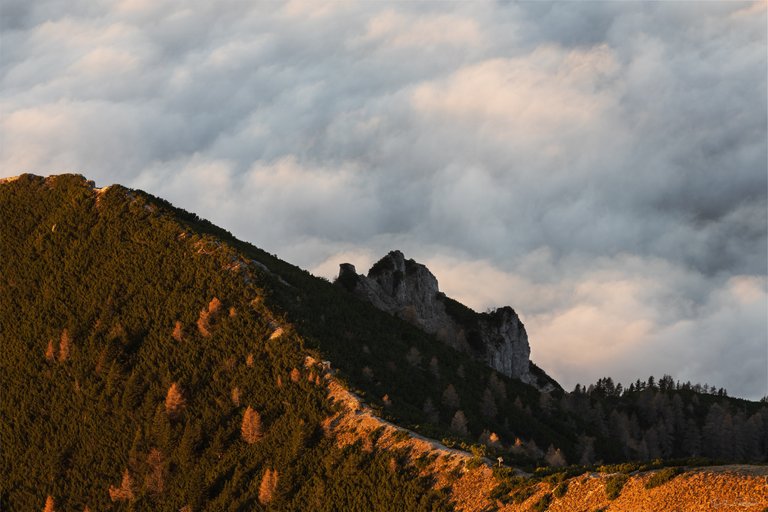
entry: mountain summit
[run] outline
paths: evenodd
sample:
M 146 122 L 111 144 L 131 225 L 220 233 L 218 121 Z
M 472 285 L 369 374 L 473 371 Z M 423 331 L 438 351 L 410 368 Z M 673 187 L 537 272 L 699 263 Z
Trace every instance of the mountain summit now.
M 395 250 L 386 255 L 371 267 L 367 276 L 358 274 L 351 263 L 342 263 L 339 267 L 339 275 L 337 282 L 360 298 L 369 302 L 381 310 L 401 318 L 435 337 L 452 348 L 468 354 L 502 374 L 522 381 L 546 392 L 561 389 L 559 384 L 530 361 L 531 352 L 525 327 L 513 309 L 507 306 L 488 313 L 477 313 L 459 302 L 448 297 L 438 289 L 437 279 L 427 267 L 411 259 L 406 259 L 402 252 Z
M 504 375 L 518 379 L 543 391 L 550 392 L 560 388 L 559 384 L 547 375 L 530 361 L 530 348 L 525 327 L 513 309 L 508 306 L 499 308 L 492 312 L 478 313 L 440 292 L 437 279 L 426 266 L 406 258 L 398 249 L 390 252 L 373 265 L 366 276 L 357 274 L 354 265 L 347 263 L 341 264 L 337 283 L 381 310 L 401 318 L 425 331 L 453 348 L 469 355 Z

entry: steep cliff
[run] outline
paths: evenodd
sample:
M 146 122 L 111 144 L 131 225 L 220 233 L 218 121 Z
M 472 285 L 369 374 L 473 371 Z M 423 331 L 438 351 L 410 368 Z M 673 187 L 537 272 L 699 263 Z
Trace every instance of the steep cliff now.
M 408 321 L 456 349 L 464 352 L 507 376 L 519 379 L 544 391 L 549 391 L 559 388 L 558 384 L 530 362 L 530 347 L 524 325 L 511 307 L 503 307 L 488 313 L 478 313 L 439 292 L 437 279 L 427 267 L 410 259 L 406 260 L 402 252 L 395 250 L 386 255 L 370 269 L 367 276 L 357 274 L 354 264 L 342 263 L 337 282 L 360 298 L 369 302 L 377 308 Z

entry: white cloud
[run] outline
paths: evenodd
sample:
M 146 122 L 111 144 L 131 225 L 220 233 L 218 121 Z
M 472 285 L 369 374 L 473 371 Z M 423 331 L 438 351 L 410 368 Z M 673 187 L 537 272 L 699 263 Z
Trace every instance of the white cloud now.
M 128 0 L 117 2 L 8 0 L 3 7 L 3 58 L 0 62 L 0 173 L 78 171 L 104 185 L 115 182 L 142 187 L 206 218 L 271 252 L 329 277 L 345 258 L 362 270 L 393 247 L 429 264 L 447 292 L 477 308 L 510 304 L 525 318 L 536 361 L 567 384 L 608 375 L 627 380 L 668 371 L 754 397 L 766 394 L 765 313 L 767 163 L 765 3 L 516 3 L 392 4 L 294 1 L 278 4 L 225 0 L 217 3 Z
M 363 40 L 368 41 L 378 41 L 390 47 L 398 48 L 411 47 L 420 48 L 444 45 L 451 46 L 478 46 L 484 43 L 483 33 L 475 20 L 463 16 L 446 14 L 414 17 L 399 13 L 393 10 L 387 10 L 372 17 L 368 22 Z

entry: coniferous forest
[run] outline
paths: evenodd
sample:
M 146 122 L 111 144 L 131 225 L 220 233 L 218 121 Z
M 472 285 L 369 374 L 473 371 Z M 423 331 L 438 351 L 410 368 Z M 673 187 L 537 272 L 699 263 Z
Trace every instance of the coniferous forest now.
M 498 373 L 452 349 L 414 327 L 355 298 L 342 287 L 313 276 L 164 201 L 117 185 L 98 190 L 82 176 L 41 177 L 26 175 L 0 185 L 0 365 L 1 509 L 38 511 L 50 497 L 58 510 L 387 510 L 451 510 L 452 504 L 417 467 L 405 463 L 408 453 L 355 444 L 340 448 L 322 427 L 334 408 L 320 379 L 306 364 L 307 357 L 330 361 L 336 377 L 386 419 L 425 435 L 532 471 L 536 468 L 656 460 L 686 463 L 765 462 L 768 454 L 768 404 L 728 397 L 725 390 L 653 377 L 623 386 L 606 377 L 589 386 L 546 393 Z

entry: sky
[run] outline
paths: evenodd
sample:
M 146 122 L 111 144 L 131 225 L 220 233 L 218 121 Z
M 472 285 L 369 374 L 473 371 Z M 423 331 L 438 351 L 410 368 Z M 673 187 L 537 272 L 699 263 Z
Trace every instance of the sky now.
M 201 0 L 3 0 L 0 12 L 0 174 L 77 172 L 103 185 L 118 183 L 156 194 L 317 275 L 334 278 L 341 262 L 354 263 L 360 273 L 393 248 L 429 266 L 443 291 L 478 310 L 512 305 L 526 324 L 534 361 L 567 388 L 608 376 L 625 383 L 667 373 L 679 379 L 725 387 L 731 395 L 757 399 L 768 394 L 768 241 L 767 30 L 766 2 L 405 2 Z

